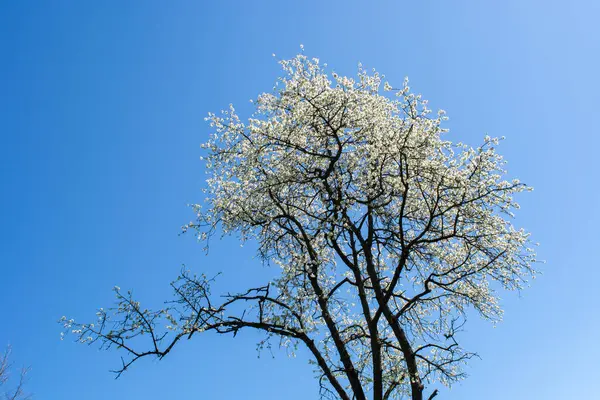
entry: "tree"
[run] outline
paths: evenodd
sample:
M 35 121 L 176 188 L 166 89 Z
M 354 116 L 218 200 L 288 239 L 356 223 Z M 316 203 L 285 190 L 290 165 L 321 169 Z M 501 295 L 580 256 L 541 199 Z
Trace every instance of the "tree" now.
M 426 101 L 411 93 L 407 80 L 401 89 L 393 89 L 380 74 L 359 67 L 357 79 L 327 73 L 317 60 L 302 55 L 280 62 L 285 73 L 272 92 L 260 95 L 256 101 L 256 113 L 244 124 L 232 106 L 220 116 L 211 113 L 207 119 L 215 132 L 205 146 L 208 172 L 207 205 L 196 205 L 197 220 L 184 227 L 206 240 L 217 232 L 239 235 L 242 241 L 254 240 L 264 261 L 280 267 L 277 279 L 241 293 L 215 298 L 210 294 L 211 279 L 184 271 L 172 284 L 175 297 L 162 311 L 145 310 L 131 295 L 116 288 L 117 305 L 109 310 L 100 309 L 96 324 L 82 324 L 63 318 L 66 330 L 76 333 L 79 341 L 122 350 L 129 356 L 116 373 L 120 374 L 143 356 L 165 357 L 181 339 L 189 339 L 206 331 L 235 334 L 242 329 L 256 329 L 266 333 L 266 339 L 277 338 L 282 347 L 302 345 L 311 353 L 318 375 L 321 395 L 341 399 L 432 399 L 439 392 L 424 389 L 437 381 L 447 385 L 465 376 L 460 367 L 474 355 L 459 345 L 458 335 L 471 307 L 487 320 L 498 321 L 502 313 L 495 294 L 498 289 L 519 290 L 534 273 L 535 253 L 530 247 L 529 234 L 512 226 L 513 211 L 519 207 L 512 195 L 530 189 L 518 180 L 506 181 L 503 158 L 494 151 L 499 140 L 487 137 L 477 149 L 443 140 L 444 111 L 432 117 Z
M 11 390 L 7 388 L 8 385 L 11 380 L 11 369 L 13 365 L 10 361 L 10 357 L 12 350 L 9 345 L 1 356 L 0 354 L 0 391 L 6 400 L 27 400 L 31 398 L 31 396 L 25 393 L 24 387 L 27 379 L 27 375 L 29 371 L 29 368 L 24 367 L 20 370 L 18 379 L 14 388 Z

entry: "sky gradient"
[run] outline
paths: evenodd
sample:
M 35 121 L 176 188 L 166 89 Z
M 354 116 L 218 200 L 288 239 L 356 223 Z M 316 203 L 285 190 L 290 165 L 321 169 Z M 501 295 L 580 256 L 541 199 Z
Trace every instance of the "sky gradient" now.
M 194 217 L 188 203 L 201 202 L 204 177 L 200 146 L 210 131 L 203 117 L 232 103 L 244 118 L 251 112 L 250 98 L 270 89 L 281 72 L 274 58 L 293 58 L 302 43 L 308 56 L 317 57 L 341 74 L 353 74 L 359 61 L 369 68 L 374 67 L 397 85 L 408 75 L 412 89 L 449 114 L 447 139 L 478 145 L 485 135 L 506 137 L 498 151 L 507 158 L 509 173 L 536 189 L 519 197 L 522 206 L 515 223 L 534 233 L 543 274 L 523 293 L 502 293 L 505 320 L 495 327 L 472 317 L 462 338 L 466 348 L 482 356 L 470 362 L 468 379 L 440 393 L 438 399 L 588 399 L 598 372 L 600 322 L 598 318 L 600 269 L 596 253 L 599 227 L 598 108 L 600 101 L 600 3 L 595 1 L 509 0 L 500 2 L 454 1 L 257 1 L 128 1 L 130 2 L 17 1 L 0 3 L 0 305 L 0 347 L 11 343 L 15 362 L 32 366 L 28 387 L 37 399 L 67 400 L 201 398 L 226 399 L 316 399 L 318 389 L 304 351 L 292 360 L 276 349 L 257 355 L 258 334 L 243 332 L 237 337 L 206 335 L 184 343 L 163 361 L 142 360 L 118 380 L 108 371 L 120 364 L 118 354 L 59 340 L 60 326 L 55 322 L 63 315 L 90 322 L 97 307 L 111 305 L 113 285 L 134 290 L 144 305 L 159 306 L 169 295 L 169 284 L 183 265 L 208 275 L 223 271 L 217 289 L 235 291 L 255 282 L 259 284 L 274 273 L 255 259 L 251 246 L 241 248 L 235 238 L 213 241 L 208 257 L 192 235 L 179 236 L 181 226 Z

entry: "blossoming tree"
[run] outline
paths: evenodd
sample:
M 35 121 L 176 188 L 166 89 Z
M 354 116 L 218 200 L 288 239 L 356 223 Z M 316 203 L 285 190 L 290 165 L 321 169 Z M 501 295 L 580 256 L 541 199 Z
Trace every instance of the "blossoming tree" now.
M 487 137 L 477 149 L 444 140 L 444 112 L 432 115 L 425 100 L 411 92 L 406 81 L 401 89 L 393 89 L 380 74 L 360 68 L 356 79 L 327 73 L 318 60 L 301 55 L 280 62 L 285 73 L 272 92 L 258 96 L 255 115 L 243 123 L 232 106 L 220 116 L 212 114 L 207 117 L 214 132 L 207 144 L 208 200 L 204 207 L 196 206 L 197 220 L 186 227 L 206 239 L 216 232 L 235 233 L 258 244 L 260 257 L 281 268 L 277 279 L 239 293 L 216 298 L 210 295 L 211 280 L 185 271 L 172 284 L 175 297 L 163 310 L 145 310 L 131 295 L 116 288 L 117 306 L 97 311 L 98 321 L 87 325 L 63 318 L 65 329 L 77 335 L 79 341 L 117 348 L 127 353 L 119 374 L 142 356 L 165 357 L 177 343 L 209 331 L 234 334 L 243 329 L 263 330 L 267 338 L 279 338 L 281 346 L 304 345 L 312 355 L 322 396 L 343 399 L 431 399 L 439 393 L 429 388 L 436 381 L 447 385 L 463 377 L 461 366 L 474 355 L 461 347 L 457 336 L 470 308 L 492 322 L 502 316 L 495 293 L 498 289 L 519 290 L 534 273 L 535 256 L 527 232 L 513 228 L 514 194 L 529 189 L 517 180 L 505 180 L 504 162 L 494 149 L 499 140 Z

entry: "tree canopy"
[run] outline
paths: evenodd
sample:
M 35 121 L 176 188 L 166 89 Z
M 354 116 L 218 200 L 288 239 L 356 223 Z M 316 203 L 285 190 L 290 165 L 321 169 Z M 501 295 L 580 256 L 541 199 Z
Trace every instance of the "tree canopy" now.
M 290 60 L 280 60 L 284 73 L 271 92 L 258 96 L 254 115 L 244 123 L 232 106 L 221 115 L 208 114 L 213 133 L 205 146 L 207 171 L 206 203 L 193 206 L 198 218 L 184 227 L 206 240 L 215 234 L 235 234 L 258 245 L 261 259 L 281 269 L 277 279 L 246 291 L 217 297 L 211 295 L 209 278 L 186 271 L 172 283 L 175 298 L 159 311 L 146 310 L 131 295 L 116 288 L 116 307 L 98 310 L 98 321 L 87 325 L 63 318 L 64 327 L 81 341 L 120 349 L 128 353 L 119 374 L 142 356 L 165 357 L 177 343 L 206 331 L 235 334 L 242 329 L 264 330 L 267 339 L 278 338 L 282 347 L 304 345 L 312 355 L 322 395 L 342 399 L 431 399 L 439 392 L 426 389 L 437 381 L 448 385 L 464 376 L 461 366 L 474 355 L 460 346 L 458 334 L 472 308 L 487 320 L 498 321 L 502 315 L 497 296 L 498 289 L 520 290 L 534 273 L 535 254 L 527 232 L 513 227 L 514 210 L 519 209 L 513 195 L 531 189 L 517 180 L 507 179 L 503 158 L 495 151 L 500 139 L 485 137 L 482 144 L 476 148 L 446 140 L 445 112 L 431 113 L 425 100 L 411 92 L 407 80 L 398 90 L 385 81 L 384 76 L 360 67 L 356 79 L 331 73 L 318 60 L 301 54 Z

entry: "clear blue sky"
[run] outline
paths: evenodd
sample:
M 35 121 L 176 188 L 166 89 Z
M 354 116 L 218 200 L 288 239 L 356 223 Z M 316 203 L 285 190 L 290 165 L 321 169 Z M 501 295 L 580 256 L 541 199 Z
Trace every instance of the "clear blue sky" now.
M 494 328 L 473 318 L 463 342 L 483 358 L 470 363 L 468 380 L 440 394 L 439 399 L 570 399 L 595 397 L 600 352 L 598 230 L 599 225 L 598 110 L 600 103 L 600 4 L 596 1 L 515 0 L 495 1 L 353 1 L 171 1 L 4 1 L 0 6 L 0 305 L 0 345 L 12 343 L 16 362 L 32 366 L 30 388 L 38 399 L 315 399 L 318 391 L 304 354 L 293 360 L 276 351 L 258 358 L 254 347 L 258 337 L 250 332 L 233 338 L 208 335 L 183 344 L 166 360 L 141 362 L 117 381 L 108 370 L 118 365 L 118 355 L 60 340 L 57 319 L 64 314 L 91 321 L 96 307 L 110 305 L 113 285 L 134 289 L 150 307 L 168 296 L 168 283 L 184 264 L 197 271 L 222 272 L 232 291 L 271 273 L 254 260 L 251 249 L 240 247 L 235 240 L 214 242 L 208 257 L 192 236 L 178 236 L 181 226 L 193 216 L 186 204 L 202 200 L 203 174 L 199 145 L 210 132 L 202 117 L 233 102 L 244 116 L 250 111 L 249 99 L 271 87 L 280 70 L 270 54 L 291 58 L 304 43 L 307 55 L 319 57 L 340 73 L 353 73 L 359 61 L 384 73 L 393 84 L 409 75 L 412 87 L 449 114 L 450 139 L 476 145 L 485 134 L 508 137 L 499 150 L 508 159 L 510 172 L 536 188 L 533 193 L 522 196 L 518 223 L 535 234 L 544 273 L 527 292 L 504 295 L 505 321 Z

